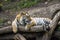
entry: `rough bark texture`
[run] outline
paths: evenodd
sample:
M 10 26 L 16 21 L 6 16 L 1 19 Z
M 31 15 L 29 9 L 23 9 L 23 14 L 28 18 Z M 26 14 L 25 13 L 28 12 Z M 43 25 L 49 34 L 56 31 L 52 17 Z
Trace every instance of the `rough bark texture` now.
M 12 27 L 10 26 L 6 27 L 4 27 L 0 28 L 0 34 L 8 33 L 13 32 L 12 29 Z
M 20 34 L 16 34 L 14 37 L 15 40 L 26 40 L 24 36 Z
M 5 34 L 3 37 L 1 34 L 0 39 L 1 40 L 26 40 L 24 36 L 18 33 L 16 34 L 7 34 L 9 35 Z
M 43 35 L 43 39 L 41 40 L 50 40 L 51 37 L 53 32 L 54 32 L 54 30 L 56 27 L 59 21 L 60 17 L 60 12 L 58 12 L 55 16 L 52 21 L 52 23 L 50 23 L 51 30 L 48 32 L 47 32 Z
M 17 33 L 17 34 L 13 34 L 12 32 L 11 34 L 0 35 L 0 40 L 12 40 L 16 38 L 15 36 L 17 36 L 18 38 L 21 38 L 18 35 L 22 35 Z M 30 33 L 30 36 L 32 36 L 31 38 L 33 38 L 33 35 L 35 36 L 36 35 L 37 38 L 36 40 L 41 40 L 42 39 L 42 37 L 37 36 L 38 34 L 37 33 L 35 35 L 34 34 L 31 35 Z M 60 38 L 60 35 L 59 36 L 60 32 L 58 31 L 55 32 L 53 37 L 59 37 Z M 28 37 L 29 34 L 27 36 Z M 26 34 L 25 35 L 26 35 Z M 23 35 L 22 36 L 23 36 Z

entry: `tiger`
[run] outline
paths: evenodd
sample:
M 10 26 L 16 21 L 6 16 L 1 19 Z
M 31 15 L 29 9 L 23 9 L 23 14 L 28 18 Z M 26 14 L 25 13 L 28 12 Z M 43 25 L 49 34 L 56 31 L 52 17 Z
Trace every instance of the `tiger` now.
M 31 27 L 33 27 L 37 25 L 42 25 L 42 26 L 46 31 L 46 28 L 48 29 L 49 28 L 50 30 L 49 24 L 51 23 L 51 19 L 47 18 L 43 18 L 33 17 L 32 18 L 28 12 L 21 12 L 23 13 L 19 13 L 16 17 L 14 21 L 12 22 L 13 32 L 16 33 L 18 29 L 17 30 L 18 25 L 26 26 L 25 27 L 26 32 L 27 31 L 31 29 Z M 45 27 L 46 25 L 47 27 Z

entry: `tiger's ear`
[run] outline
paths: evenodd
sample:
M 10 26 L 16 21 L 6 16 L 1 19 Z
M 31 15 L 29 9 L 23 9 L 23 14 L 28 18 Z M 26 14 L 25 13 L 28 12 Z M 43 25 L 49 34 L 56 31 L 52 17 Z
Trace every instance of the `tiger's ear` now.
M 25 11 L 24 12 L 20 12 L 21 15 L 29 15 L 29 13 Z
M 26 13 L 24 12 L 20 12 L 16 17 L 18 18 L 22 16 L 22 15 L 26 15 Z
M 26 12 L 20 12 L 21 15 L 26 15 Z

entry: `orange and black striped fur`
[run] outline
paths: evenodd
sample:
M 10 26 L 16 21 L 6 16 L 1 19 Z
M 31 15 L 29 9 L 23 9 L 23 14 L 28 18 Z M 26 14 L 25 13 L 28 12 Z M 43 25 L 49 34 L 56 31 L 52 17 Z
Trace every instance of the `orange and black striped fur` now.
M 12 23 L 13 32 L 16 33 L 17 31 L 17 29 L 18 25 L 17 27 L 18 22 L 22 24 L 23 25 L 21 21 L 22 21 L 22 17 L 25 16 L 26 16 L 27 13 L 26 12 L 22 12 L 18 14 Z M 17 22 L 17 20 L 18 20 L 18 21 Z
M 19 14 L 16 16 L 15 20 L 12 22 L 13 32 L 15 32 L 16 33 L 17 32 L 17 19 L 19 22 L 19 24 L 23 16 L 25 19 L 24 21 L 25 21 L 26 25 L 25 25 L 25 30 L 29 30 L 31 27 L 33 27 L 34 25 L 38 25 L 39 24 L 38 22 L 39 22 L 44 25 L 44 19 L 45 21 L 51 22 L 51 19 L 48 18 L 37 18 L 37 17 L 34 17 L 34 18 L 30 16 L 27 12 L 23 12 L 23 13 Z M 41 22 L 40 21 L 41 21 Z M 21 23 L 22 23 L 22 22 Z

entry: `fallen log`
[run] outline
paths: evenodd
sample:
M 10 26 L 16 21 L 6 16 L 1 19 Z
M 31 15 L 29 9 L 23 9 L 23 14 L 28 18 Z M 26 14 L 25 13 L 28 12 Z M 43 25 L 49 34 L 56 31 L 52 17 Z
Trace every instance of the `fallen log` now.
M 5 40 L 6 39 L 6 40 L 14 40 L 16 37 L 15 36 L 17 36 L 19 38 L 18 35 L 21 35 L 21 34 L 18 33 L 17 34 L 14 34 L 14 33 L 9 33 L 9 34 L 0 35 L 0 40 Z M 36 37 L 39 38 L 39 40 L 42 40 L 40 38 L 43 38 L 41 36 L 39 36 L 41 34 L 39 33 L 39 35 L 38 35 L 38 33 L 34 33 L 33 34 L 31 33 L 30 34 L 28 33 L 26 34 L 24 33 L 22 34 L 22 36 L 28 37 L 32 35 L 32 37 L 29 38 L 35 37 L 36 38 Z M 56 31 L 54 32 L 54 35 L 52 35 L 52 40 L 54 36 L 54 38 L 57 38 L 60 39 L 60 31 Z M 40 38 L 39 37 L 40 37 Z
M 6 27 L 4 27 L 0 28 L 0 34 L 7 33 L 13 32 L 12 29 L 12 27 L 10 26 Z
M 19 33 L 20 31 L 23 32 L 39 32 L 44 31 L 43 27 L 41 26 L 35 26 L 30 29 L 31 30 L 26 31 L 24 26 L 19 26 L 18 29 Z M 11 32 L 13 33 L 13 30 L 12 26 L 7 26 L 9 27 L 4 27 L 0 28 L 0 34 L 8 33 L 12 33 Z
M 0 36 L 0 40 L 26 40 L 24 36 L 18 33 L 16 34 L 8 34 Z
M 59 21 L 60 17 L 60 12 L 58 12 L 55 16 L 52 21 L 52 23 L 50 23 L 51 30 L 50 31 L 45 33 L 43 36 L 42 40 L 50 40 L 53 32 L 54 32 L 54 30 L 56 27 Z

